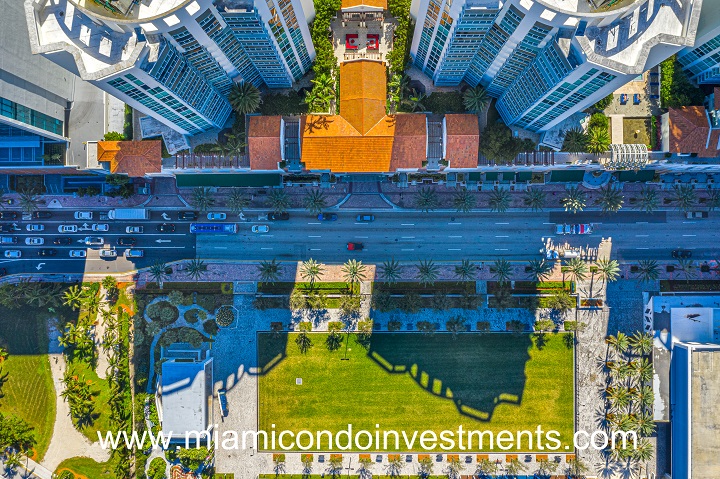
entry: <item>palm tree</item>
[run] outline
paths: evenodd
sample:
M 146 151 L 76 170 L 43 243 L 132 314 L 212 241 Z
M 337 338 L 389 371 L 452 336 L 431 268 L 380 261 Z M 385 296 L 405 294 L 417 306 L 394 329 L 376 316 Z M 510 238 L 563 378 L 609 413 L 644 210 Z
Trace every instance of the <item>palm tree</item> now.
M 366 277 L 365 273 L 366 269 L 365 264 L 364 266 L 360 260 L 350 259 L 343 265 L 342 269 L 344 276 L 345 281 L 351 284 L 351 288 L 358 282 L 364 281 Z
M 328 335 L 326 339 L 326 345 L 328 350 L 332 352 L 338 350 L 342 342 L 342 336 L 336 331 L 331 331 Z
M 588 135 L 579 128 L 572 128 L 566 132 L 565 137 L 561 151 L 573 153 L 581 153 L 587 151 Z
M 649 333 L 643 333 L 638 331 L 630 338 L 629 343 L 634 352 L 642 356 L 648 355 L 652 351 L 653 347 L 653 336 Z
M 716 189 L 712 189 L 707 191 L 707 198 L 705 204 L 709 211 L 712 211 L 720 207 L 720 190 Z
M 659 277 L 660 272 L 660 268 L 656 260 L 641 260 L 638 262 L 638 266 L 636 274 L 638 279 L 642 282 L 649 282 L 657 280 Z
M 577 300 L 567 290 L 562 289 L 554 291 L 547 299 L 547 307 L 562 314 L 577 306 Z
M 697 276 L 697 271 L 696 266 L 692 260 L 682 258 L 684 259 L 679 259 L 677 264 L 675 268 L 684 279 L 688 282 L 692 279 L 695 279 Z
M 673 195 L 672 200 L 678 209 L 684 212 L 691 210 L 697 204 L 697 195 L 692 185 L 673 185 Z
M 465 189 L 463 189 L 456 192 L 453 198 L 453 203 L 457 211 L 467 213 L 474 209 L 476 205 L 476 197 L 470 192 Z
M 303 203 L 305 208 L 311 213 L 315 215 L 320 214 L 325 207 L 327 203 L 327 199 L 323 192 L 319 190 L 310 190 L 303 199 Z
M 402 469 L 404 465 L 401 459 L 399 454 L 388 456 L 388 464 L 386 468 L 387 475 L 391 477 L 399 477 Z
M 601 259 L 595 262 L 596 272 L 602 281 L 612 282 L 616 281 L 618 277 L 620 272 L 620 268 L 618 262 L 615 260 Z
M 437 208 L 439 201 L 437 195 L 434 190 L 428 187 L 426 187 L 419 190 L 415 199 L 416 205 L 421 211 L 425 212 L 429 212 Z
M 608 345 L 612 346 L 614 350 L 618 353 L 623 353 L 627 351 L 629 347 L 629 339 L 627 335 L 622 332 L 618 332 L 615 336 L 611 335 L 608 336 L 605 341 Z
M 272 190 L 268 196 L 268 199 L 270 206 L 275 213 L 281 213 L 285 212 L 289 208 L 290 202 L 288 195 L 282 190 Z
M 220 151 L 223 155 L 227 156 L 236 157 L 243 155 L 246 145 L 242 137 L 234 134 L 226 134 L 227 140 L 225 144 L 220 147 Z
M 243 81 L 233 86 L 228 96 L 228 100 L 234 111 L 240 115 L 244 115 L 255 112 L 259 107 L 262 102 L 260 91 L 251 83 Z
M 239 214 L 243 212 L 245 208 L 249 207 L 250 199 L 238 188 L 232 188 L 232 189 L 227 201 L 227 205 L 230 209 L 231 213 L 235 214 Z
M 646 439 L 642 439 L 632 451 L 631 454 L 633 459 L 640 462 L 646 462 L 651 460 L 654 456 L 654 450 L 652 444 Z
M 498 472 L 498 465 L 495 461 L 491 461 L 488 459 L 481 459 L 478 463 L 476 467 L 475 475 L 480 477 L 491 476 Z
M 463 95 L 463 102 L 467 112 L 477 114 L 483 111 L 488 105 L 490 101 L 490 97 L 482 86 L 478 85 L 477 86 L 466 90 Z
M 636 208 L 647 213 L 652 213 L 658 208 L 659 204 L 659 200 L 656 189 L 652 188 L 644 185 L 640 193 L 640 197 L 635 207 Z
M 310 282 L 311 288 L 317 279 L 324 273 L 324 269 L 322 265 L 314 260 L 311 258 L 301 264 L 301 275 L 305 280 Z
M 70 307 L 74 310 L 79 309 L 82 303 L 82 299 L 85 295 L 85 293 L 81 287 L 77 285 L 73 285 L 64 292 L 63 297 L 63 304 Z
M 19 200 L 20 206 L 23 212 L 28 213 L 32 213 L 38 210 L 38 204 L 40 200 L 33 192 L 28 190 L 20 191 L 20 196 Z
M 538 470 L 537 471 L 537 475 L 544 477 L 548 477 L 559 468 L 559 463 L 545 459 L 541 459 L 537 461 Z
M 491 272 L 495 278 L 501 286 L 505 284 L 510 278 L 512 271 L 512 266 L 505 258 L 501 258 L 496 260 L 491 268 Z
M 653 376 L 653 366 L 648 360 L 648 359 L 643 357 L 643 358 L 633 361 L 632 365 L 634 372 L 638 374 L 640 381 L 644 383 L 648 382 Z
M 654 403 L 654 392 L 652 386 L 646 385 L 642 385 L 637 391 L 635 395 L 636 400 L 638 401 L 643 408 L 648 409 L 652 408 Z
M 598 155 L 607 152 L 611 143 L 609 133 L 606 128 L 600 127 L 596 127 L 589 130 L 586 148 L 586 152 Z
M 551 275 L 553 265 L 544 259 L 534 259 L 529 261 L 529 277 L 535 281 L 540 282 L 548 280 Z
M 281 270 L 281 265 L 274 258 L 270 261 L 261 261 L 258 267 L 261 282 L 275 283 L 279 279 Z
M 631 398 L 629 391 L 626 387 L 619 386 L 611 387 L 606 388 L 606 397 L 610 404 L 613 409 L 620 410 L 626 407 L 630 404 Z
M 149 275 L 152 280 L 157 283 L 160 289 L 162 289 L 163 280 L 167 279 L 168 275 L 166 272 L 167 266 L 165 263 L 158 259 L 148 270 Z
M 523 202 L 526 208 L 530 209 L 534 212 L 538 212 L 543 210 L 546 200 L 546 193 L 539 189 L 535 189 L 531 188 L 526 191 L 523 198 Z
M 299 333 L 295 341 L 301 353 L 304 354 L 313 346 L 313 344 L 310 338 L 307 333 L 303 331 Z
M 208 187 L 197 187 L 193 189 L 192 195 L 190 200 L 190 204 L 195 208 L 202 212 L 208 211 L 215 203 L 215 199 L 213 198 L 211 189 Z
M 405 105 L 412 112 L 419 111 L 417 110 L 424 111 L 426 106 L 422 103 L 427 99 L 426 95 L 413 89 L 408 97 L 401 100 L 401 104 Z
M 207 271 L 207 266 L 203 260 L 197 259 L 193 259 L 188 263 L 186 272 L 189 278 L 197 282 Z
M 583 475 L 589 471 L 588 466 L 579 458 L 571 459 L 567 461 L 568 465 L 566 470 L 566 474 L 572 479 L 578 479 L 585 476 Z
M 470 281 L 475 279 L 476 274 L 478 267 L 468 259 L 464 259 L 466 260 L 462 260 L 461 265 L 455 266 L 454 271 L 455 276 L 461 281 Z
M 421 260 L 417 266 L 417 277 L 420 283 L 424 286 L 433 285 L 437 279 L 439 275 L 439 269 L 432 260 Z
M 572 258 L 568 263 L 566 267 L 568 274 L 577 281 L 582 281 L 586 279 L 589 270 L 588 266 L 582 259 L 578 258 Z
M 616 213 L 621 209 L 624 202 L 624 198 L 619 188 L 609 184 L 607 186 L 600 189 L 600 196 L 599 201 L 603 214 L 610 213 Z
M 401 275 L 401 267 L 399 262 L 393 258 L 394 259 L 386 260 L 384 261 L 380 269 L 380 275 L 384 280 L 386 282 L 390 284 L 397 282 Z
M 583 210 L 586 205 L 587 197 L 585 192 L 580 190 L 578 186 L 567 188 L 565 197 L 561 200 L 561 204 L 565 207 L 565 211 L 569 211 L 574 214 L 578 212 Z
M 324 73 L 319 75 L 311 81 L 313 85 L 311 92 L 306 96 L 305 101 L 308 105 L 310 111 L 314 113 L 329 112 L 331 109 L 336 96 L 335 93 L 336 84 L 333 76 Z
M 506 474 L 510 476 L 516 476 L 527 470 L 527 467 L 517 459 L 511 459 L 506 465 Z
M 491 211 L 495 212 L 502 213 L 506 212 L 510 205 L 511 198 L 509 190 L 499 189 L 490 192 L 489 204 Z

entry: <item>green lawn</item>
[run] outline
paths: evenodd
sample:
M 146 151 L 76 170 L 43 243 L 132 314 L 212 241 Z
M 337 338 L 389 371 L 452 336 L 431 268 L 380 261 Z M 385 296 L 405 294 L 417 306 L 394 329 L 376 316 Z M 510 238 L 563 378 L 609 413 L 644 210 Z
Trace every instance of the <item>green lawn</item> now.
M 90 458 L 84 457 L 74 457 L 65 460 L 59 464 L 55 472 L 59 475 L 64 469 L 68 469 L 74 473 L 78 479 L 82 479 L 81 476 L 87 479 L 115 479 L 115 475 L 113 471 L 113 460 L 103 463 L 99 463 Z
M 326 333 L 310 334 L 314 346 L 303 356 L 295 343 L 297 333 L 277 335 L 258 333 L 259 367 L 265 372 L 259 378 L 259 424 L 261 430 L 282 430 L 337 431 L 345 429 L 350 422 L 355 430 L 375 431 L 376 423 L 383 430 L 405 431 L 411 436 L 413 432 L 450 430 L 456 431 L 460 425 L 466 430 L 512 431 L 527 430 L 534 431 L 539 423 L 545 431 L 558 430 L 563 444 L 570 444 L 573 431 L 573 350 L 567 347 L 562 335 L 543 335 L 544 342 L 529 334 L 475 333 L 458 335 L 455 339 L 447 332 L 426 336 L 416 333 L 374 333 L 366 351 L 351 335 L 347 361 L 341 360 L 345 353 L 345 344 L 332 354 L 325 346 Z M 526 443 L 509 450 L 536 450 L 535 443 L 531 449 Z M 489 451 L 486 443 L 481 449 L 475 445 L 472 450 Z M 417 442 L 410 450 L 422 452 Z M 302 378 L 302 385 L 296 385 L 296 378 Z M 401 442 L 399 450 L 409 450 Z
M 37 439 L 36 458 L 41 459 L 47 451 L 52 434 L 56 414 L 55 393 L 47 351 L 48 346 L 47 331 L 47 309 L 23 306 L 22 308 L 10 310 L 0 307 L 0 345 L 7 348 L 10 354 L 9 358 L 1 364 L 3 379 L 2 392 L 5 396 L 0 398 L 0 411 L 4 414 L 17 415 L 26 421 L 33 427 Z
M 97 416 L 92 424 L 79 429 L 92 443 L 98 440 L 97 432 L 100 431 L 104 436 L 107 431 L 114 431 L 117 429 L 110 423 L 110 412 L 108 407 L 109 401 L 111 395 L 107 379 L 100 379 L 97 374 L 86 362 L 79 360 L 75 360 L 68 364 L 68 366 L 74 375 L 93 382 L 92 388 L 96 395 L 94 399 L 96 407 L 95 411 Z

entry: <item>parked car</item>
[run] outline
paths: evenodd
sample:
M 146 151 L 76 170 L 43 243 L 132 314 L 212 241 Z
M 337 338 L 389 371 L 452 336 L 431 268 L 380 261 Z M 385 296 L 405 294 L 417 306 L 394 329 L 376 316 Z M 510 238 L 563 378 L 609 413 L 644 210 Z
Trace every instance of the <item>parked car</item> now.
M 17 231 L 23 231 L 15 224 L 0 224 L 0 233 L 3 233 Z
M 49 219 L 52 217 L 52 213 L 51 213 L 47 211 L 36 211 L 32 213 L 32 218 L 35 219 Z
M 86 258 L 87 254 L 85 250 L 70 250 L 69 255 L 70 258 Z
M 228 404 L 226 396 L 226 389 L 222 389 L 218 390 L 218 401 L 220 406 L 222 417 L 227 417 L 228 413 Z
M 117 245 L 120 246 L 133 246 L 137 243 L 136 242 L 135 238 L 131 237 L 119 237 L 117 240 Z
M 337 214 L 333 213 L 320 213 L 322 214 L 318 214 L 317 219 L 320 221 L 336 221 L 338 217 Z
M 253 233 L 268 233 L 269 231 L 269 226 L 267 225 L 253 225 L 251 229 Z
M 104 238 L 100 237 L 93 237 L 89 236 L 85 238 L 84 239 L 84 243 L 88 246 L 101 246 L 105 245 Z
M 556 224 L 556 234 L 560 234 L 564 235 L 569 234 L 588 234 L 592 233 L 593 229 L 593 224 L 571 224 L 573 225 L 565 224 Z
M 197 219 L 197 213 L 193 211 L 180 211 L 178 214 L 178 220 L 188 220 L 192 221 L 196 219 Z
M 5 220 L 17 219 L 18 215 L 18 213 L 17 212 L 9 211 L 0 211 L 0 219 Z
M 105 259 L 116 259 L 117 257 L 117 251 L 114 249 L 101 249 L 99 253 L 100 258 Z
M 72 244 L 72 239 L 68 237 L 58 237 L 54 239 L 53 244 L 58 245 L 68 245 Z
M 25 240 L 25 244 L 30 246 L 43 245 L 44 243 L 44 238 L 40 237 L 27 237 Z
M 4 253 L 5 258 L 14 259 L 21 258 L 22 254 L 20 250 L 6 250 Z
M 371 214 L 361 214 L 356 216 L 356 221 L 359 222 L 372 222 L 375 220 L 375 216 Z
M 687 259 L 692 257 L 692 253 L 690 250 L 684 249 L 678 249 L 672 251 L 672 257 L 676 259 Z
M 1 237 L 0 238 L 0 244 L 6 245 L 9 244 L 17 244 L 18 242 L 18 237 L 14 236 L 3 236 Z
M 285 220 L 289 220 L 290 216 L 288 212 L 269 212 L 267 215 L 268 220 L 274 221 Z
M 74 218 L 77 220 L 92 220 L 93 216 L 93 213 L 88 211 L 79 211 L 74 213 Z
M 364 244 L 362 243 L 352 242 L 348 242 L 347 245 L 347 250 L 352 251 L 360 251 L 364 248 Z
M 109 230 L 109 224 L 92 224 L 91 229 L 92 227 L 92 231 L 99 232 L 108 232 Z
M 692 211 L 686 213 L 686 218 L 691 219 L 693 219 L 708 218 L 709 214 L 705 211 Z
M 169 233 L 175 232 L 176 228 L 174 224 L 168 223 L 162 223 L 157 226 L 157 231 L 162 232 L 171 232 Z
M 25 229 L 29 232 L 39 232 L 44 231 L 44 225 L 40 224 L 28 224 Z
M 144 251 L 140 249 L 126 249 L 124 252 L 124 256 L 127 258 L 136 258 L 143 257 L 144 255 Z
M 125 232 L 128 234 L 142 234 L 143 232 L 143 226 L 127 226 Z
M 75 233 L 79 230 L 78 229 L 77 225 L 62 225 L 58 226 L 58 232 L 61 233 Z
M 226 213 L 220 212 L 210 212 L 208 213 L 207 214 L 207 219 L 211 221 L 221 221 L 225 220 L 227 216 Z
M 57 254 L 57 250 L 55 249 L 40 249 L 38 252 L 38 256 L 54 256 Z

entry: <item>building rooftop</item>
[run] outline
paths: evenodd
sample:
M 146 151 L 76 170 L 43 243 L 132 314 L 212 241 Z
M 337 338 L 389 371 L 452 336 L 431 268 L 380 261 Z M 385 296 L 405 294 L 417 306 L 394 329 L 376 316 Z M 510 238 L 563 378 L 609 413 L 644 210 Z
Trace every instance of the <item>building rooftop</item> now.
M 190 358 L 176 358 L 162 363 L 159 392 L 160 393 L 162 430 L 164 434 L 171 434 L 175 438 L 184 438 L 186 431 L 206 431 L 210 425 L 212 410 L 212 358 L 198 361 Z
M 385 117 L 386 107 L 386 75 L 384 63 L 372 61 L 353 61 L 340 63 L 340 108 L 341 116 L 347 120 L 361 135 L 367 134 L 369 130 Z
M 80 8 L 96 16 L 118 20 L 147 21 L 170 14 L 174 11 L 184 6 L 193 2 L 193 0 L 107 0 L 69 0 Z
M 478 164 L 479 130 L 478 115 L 464 114 L 445 114 L 446 132 L 446 137 L 445 158 L 448 162 L 450 168 L 476 168 Z
M 250 116 L 248 123 L 248 154 L 250 161 L 250 168 L 253 170 L 278 170 L 278 162 L 281 160 L 281 142 L 282 116 Z
M 149 173 L 160 173 L 162 164 L 162 145 L 160 140 L 148 140 L 144 141 L 99 141 L 97 144 L 97 162 L 104 163 L 108 163 L 108 171 L 113 174 L 125 174 L 131 177 L 140 178 Z
M 675 153 L 695 153 L 700 157 L 717 157 L 720 153 L 720 129 L 711 129 L 707 112 L 704 107 L 696 106 L 673 108 L 668 109 L 669 127 L 669 151 Z
M 351 9 L 356 9 L 359 7 L 371 7 L 368 9 L 377 9 L 379 8 L 385 10 L 387 9 L 387 0 L 342 0 L 341 7 L 342 10 Z
M 422 163 L 426 156 L 427 140 L 427 117 L 423 114 L 399 114 L 395 116 L 395 133 L 392 148 L 391 162 L 389 171 L 395 171 L 399 169 L 417 169 L 422 168 Z

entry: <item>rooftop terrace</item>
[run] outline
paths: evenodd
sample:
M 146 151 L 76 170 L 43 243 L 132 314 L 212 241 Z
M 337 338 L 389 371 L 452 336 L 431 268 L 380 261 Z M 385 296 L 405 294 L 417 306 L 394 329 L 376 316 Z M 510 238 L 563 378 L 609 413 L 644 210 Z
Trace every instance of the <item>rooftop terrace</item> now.
M 141 20 L 145 21 L 166 15 L 191 2 L 193 0 L 70 0 L 71 3 L 76 4 L 79 8 L 99 17 L 111 18 L 115 20 Z

